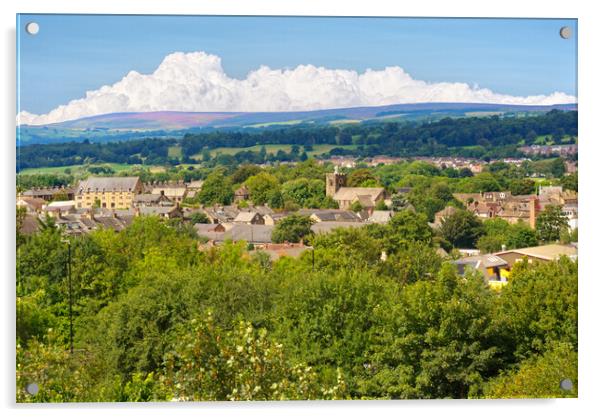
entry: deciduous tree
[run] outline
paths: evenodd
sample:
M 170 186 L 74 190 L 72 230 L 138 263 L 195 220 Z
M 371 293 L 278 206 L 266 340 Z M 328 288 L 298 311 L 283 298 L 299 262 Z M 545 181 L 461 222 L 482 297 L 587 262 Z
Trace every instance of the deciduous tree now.
M 312 220 L 307 216 L 295 215 L 295 214 L 286 217 L 277 223 L 272 232 L 272 240 L 276 243 L 289 242 L 294 243 L 299 241 L 312 233 L 311 230 Z
M 537 216 L 536 223 L 536 231 L 539 239 L 545 242 L 551 242 L 559 240 L 562 232 L 569 227 L 567 218 L 563 215 L 561 207 L 556 205 L 549 205 Z

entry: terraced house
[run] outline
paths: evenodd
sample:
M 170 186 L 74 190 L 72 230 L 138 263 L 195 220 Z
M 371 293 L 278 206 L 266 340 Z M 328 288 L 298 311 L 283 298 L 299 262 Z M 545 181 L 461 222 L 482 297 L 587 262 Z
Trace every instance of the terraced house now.
M 138 177 L 92 177 L 85 180 L 81 181 L 76 189 L 75 198 L 77 208 L 90 208 L 95 207 L 115 209 L 124 209 L 133 207 L 133 204 L 135 196 L 142 193 L 143 189 L 142 183 Z

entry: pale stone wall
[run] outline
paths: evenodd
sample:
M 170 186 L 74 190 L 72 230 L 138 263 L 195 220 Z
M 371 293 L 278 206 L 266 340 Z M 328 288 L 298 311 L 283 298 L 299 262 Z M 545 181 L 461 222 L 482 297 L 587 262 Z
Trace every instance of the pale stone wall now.
M 96 200 L 100 200 L 100 207 L 104 208 L 125 209 L 133 207 L 133 201 L 135 194 L 134 192 L 123 191 L 113 192 L 105 192 L 100 191 L 96 192 L 84 192 L 80 195 L 76 195 L 76 202 L 77 208 L 90 208 L 94 207 Z

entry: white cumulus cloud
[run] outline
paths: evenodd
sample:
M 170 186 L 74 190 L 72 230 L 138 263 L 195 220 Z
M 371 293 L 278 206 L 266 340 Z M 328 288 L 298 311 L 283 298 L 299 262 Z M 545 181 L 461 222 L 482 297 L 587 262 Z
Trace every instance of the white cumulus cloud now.
M 350 70 L 332 69 L 310 65 L 300 65 L 292 69 L 272 69 L 264 65 L 251 72 L 242 80 L 229 77 L 223 70 L 220 57 L 200 51 L 189 53 L 176 52 L 167 56 L 152 74 L 141 74 L 133 70 L 117 82 L 86 93 L 85 97 L 73 100 L 52 110 L 46 114 L 38 115 L 23 111 L 18 114 L 18 123 L 36 125 L 54 123 L 102 114 L 121 112 L 174 111 L 216 112 L 221 111 L 253 112 L 260 111 L 296 111 L 411 103 L 438 102 L 490 103 L 503 104 L 539 105 L 576 103 L 576 97 L 558 91 L 549 95 L 517 96 L 498 94 L 488 89 L 461 83 L 440 82 L 432 83 L 414 79 L 400 67 L 395 66 L 377 70 L 369 69 L 362 73 Z

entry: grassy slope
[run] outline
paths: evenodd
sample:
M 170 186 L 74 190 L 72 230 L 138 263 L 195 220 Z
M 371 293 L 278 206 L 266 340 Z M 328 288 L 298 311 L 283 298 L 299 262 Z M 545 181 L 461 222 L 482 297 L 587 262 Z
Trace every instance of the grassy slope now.
M 182 156 L 182 150 L 180 146 L 176 145 L 177 146 L 170 146 L 168 149 L 168 157 L 173 158 L 181 158 Z
M 18 173 L 28 175 L 37 174 L 65 174 L 65 169 L 71 169 L 71 174 L 75 174 L 87 172 L 86 169 L 87 165 L 72 165 L 68 166 L 48 167 L 32 168 L 24 169 Z M 135 165 L 122 164 L 116 163 L 100 163 L 98 164 L 94 164 L 89 166 L 110 166 L 116 173 L 132 169 Z
M 212 158 L 218 154 L 233 155 L 241 151 L 246 151 L 259 152 L 262 146 L 263 145 L 255 145 L 255 146 L 243 148 L 242 147 L 230 148 L 216 148 L 210 151 Z M 313 151 L 308 152 L 308 156 L 314 156 L 328 152 L 332 149 L 338 147 L 349 149 L 355 148 L 355 145 L 330 145 L 322 144 L 322 145 L 313 145 Z M 267 153 L 274 154 L 281 150 L 285 152 L 290 152 L 292 145 L 286 145 L 272 144 L 270 145 L 265 145 Z M 193 158 L 202 158 L 201 154 L 193 155 Z

